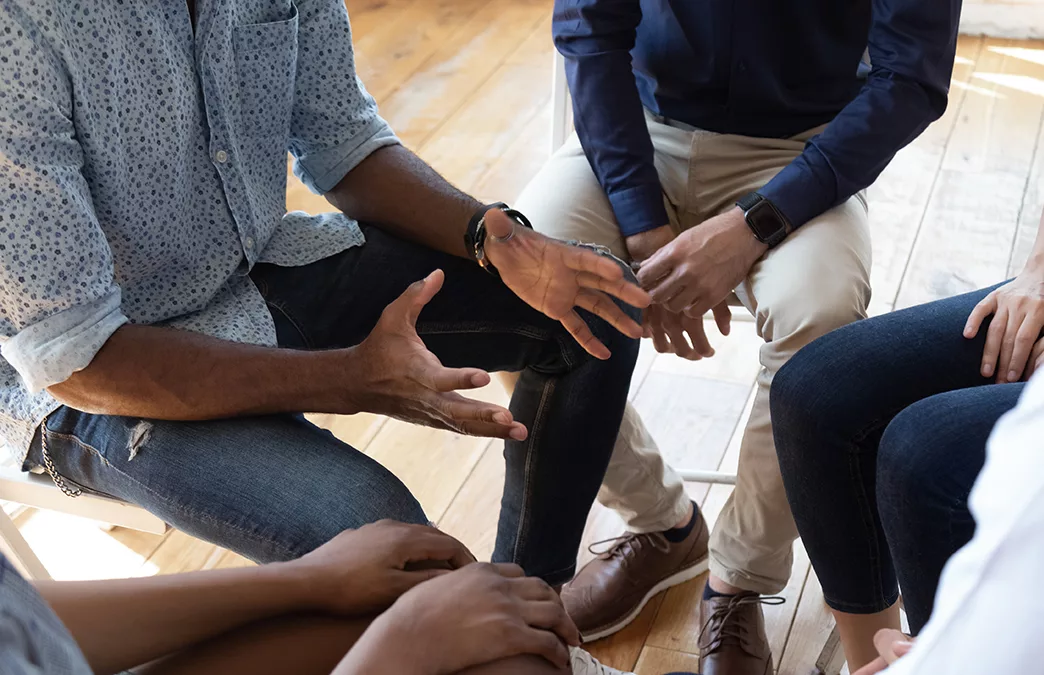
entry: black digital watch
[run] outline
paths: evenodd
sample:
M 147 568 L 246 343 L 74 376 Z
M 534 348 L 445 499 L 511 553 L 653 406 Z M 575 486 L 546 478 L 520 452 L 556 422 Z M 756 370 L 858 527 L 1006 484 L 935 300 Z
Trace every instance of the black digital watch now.
M 757 192 L 752 192 L 737 201 L 736 205 L 743 211 L 745 220 L 757 240 L 773 248 L 783 241 L 793 229 L 786 217 L 768 200 Z

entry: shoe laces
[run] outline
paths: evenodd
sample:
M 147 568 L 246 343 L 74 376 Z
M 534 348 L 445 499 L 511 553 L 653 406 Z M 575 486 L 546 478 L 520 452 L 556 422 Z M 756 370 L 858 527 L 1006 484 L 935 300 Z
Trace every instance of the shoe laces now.
M 787 601 L 781 596 L 737 595 L 730 598 L 728 602 L 719 604 L 704 623 L 698 637 L 698 644 L 702 645 L 704 637 L 708 632 L 719 635 L 719 644 L 741 644 L 746 632 L 746 626 L 738 621 L 729 621 L 742 607 L 756 605 L 774 606 L 783 604 Z
M 577 647 L 570 648 L 570 656 L 572 675 L 634 675 L 634 673 L 628 673 L 612 668 L 601 663 L 590 654 L 582 649 Z
M 623 556 L 630 551 L 639 549 L 646 543 L 662 553 L 670 553 L 670 543 L 663 534 L 658 532 L 648 533 L 641 533 L 627 532 L 618 536 L 594 542 L 587 547 L 590 553 L 609 559 L 614 557 Z

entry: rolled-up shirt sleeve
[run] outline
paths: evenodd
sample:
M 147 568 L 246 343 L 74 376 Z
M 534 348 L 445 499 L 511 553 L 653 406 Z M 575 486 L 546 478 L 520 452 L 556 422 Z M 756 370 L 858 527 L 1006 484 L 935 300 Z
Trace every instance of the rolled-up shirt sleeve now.
M 299 4 L 298 58 L 289 152 L 295 157 L 294 173 L 312 191 L 321 194 L 331 190 L 348 173 L 378 148 L 401 143 L 384 119 L 379 116 L 375 100 L 368 93 L 356 73 L 350 26 L 344 0 L 308 0 Z
M 0 64 L 0 204 L 0 353 L 19 373 L 27 389 L 32 393 L 61 382 L 88 365 L 107 339 L 128 320 L 120 310 L 120 290 L 115 281 L 111 250 L 95 215 L 89 189 L 82 173 L 83 158 L 72 119 L 71 83 L 60 62 L 33 30 L 17 31 L 15 48 L 5 50 L 6 57 Z

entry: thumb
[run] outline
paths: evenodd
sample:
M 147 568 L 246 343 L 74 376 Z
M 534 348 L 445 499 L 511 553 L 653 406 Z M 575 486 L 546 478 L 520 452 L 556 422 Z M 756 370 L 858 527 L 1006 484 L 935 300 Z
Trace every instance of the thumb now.
M 488 235 L 502 239 L 508 237 L 512 232 L 516 222 L 499 209 L 491 209 L 485 215 L 485 226 Z
M 388 308 L 393 311 L 394 315 L 399 316 L 411 326 L 415 324 L 420 313 L 427 304 L 440 290 L 444 281 L 444 272 L 440 269 L 436 269 L 425 278 L 410 285 Z

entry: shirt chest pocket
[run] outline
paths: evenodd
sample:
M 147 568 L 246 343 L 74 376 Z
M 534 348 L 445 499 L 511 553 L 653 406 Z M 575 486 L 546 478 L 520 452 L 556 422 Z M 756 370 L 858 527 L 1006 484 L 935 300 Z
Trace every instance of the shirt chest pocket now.
M 236 26 L 234 33 L 234 45 L 239 91 L 239 113 L 240 133 L 247 137 L 285 138 L 289 132 L 294 96 L 298 43 L 298 15 L 296 6 L 291 5 L 292 16 L 282 21 Z

